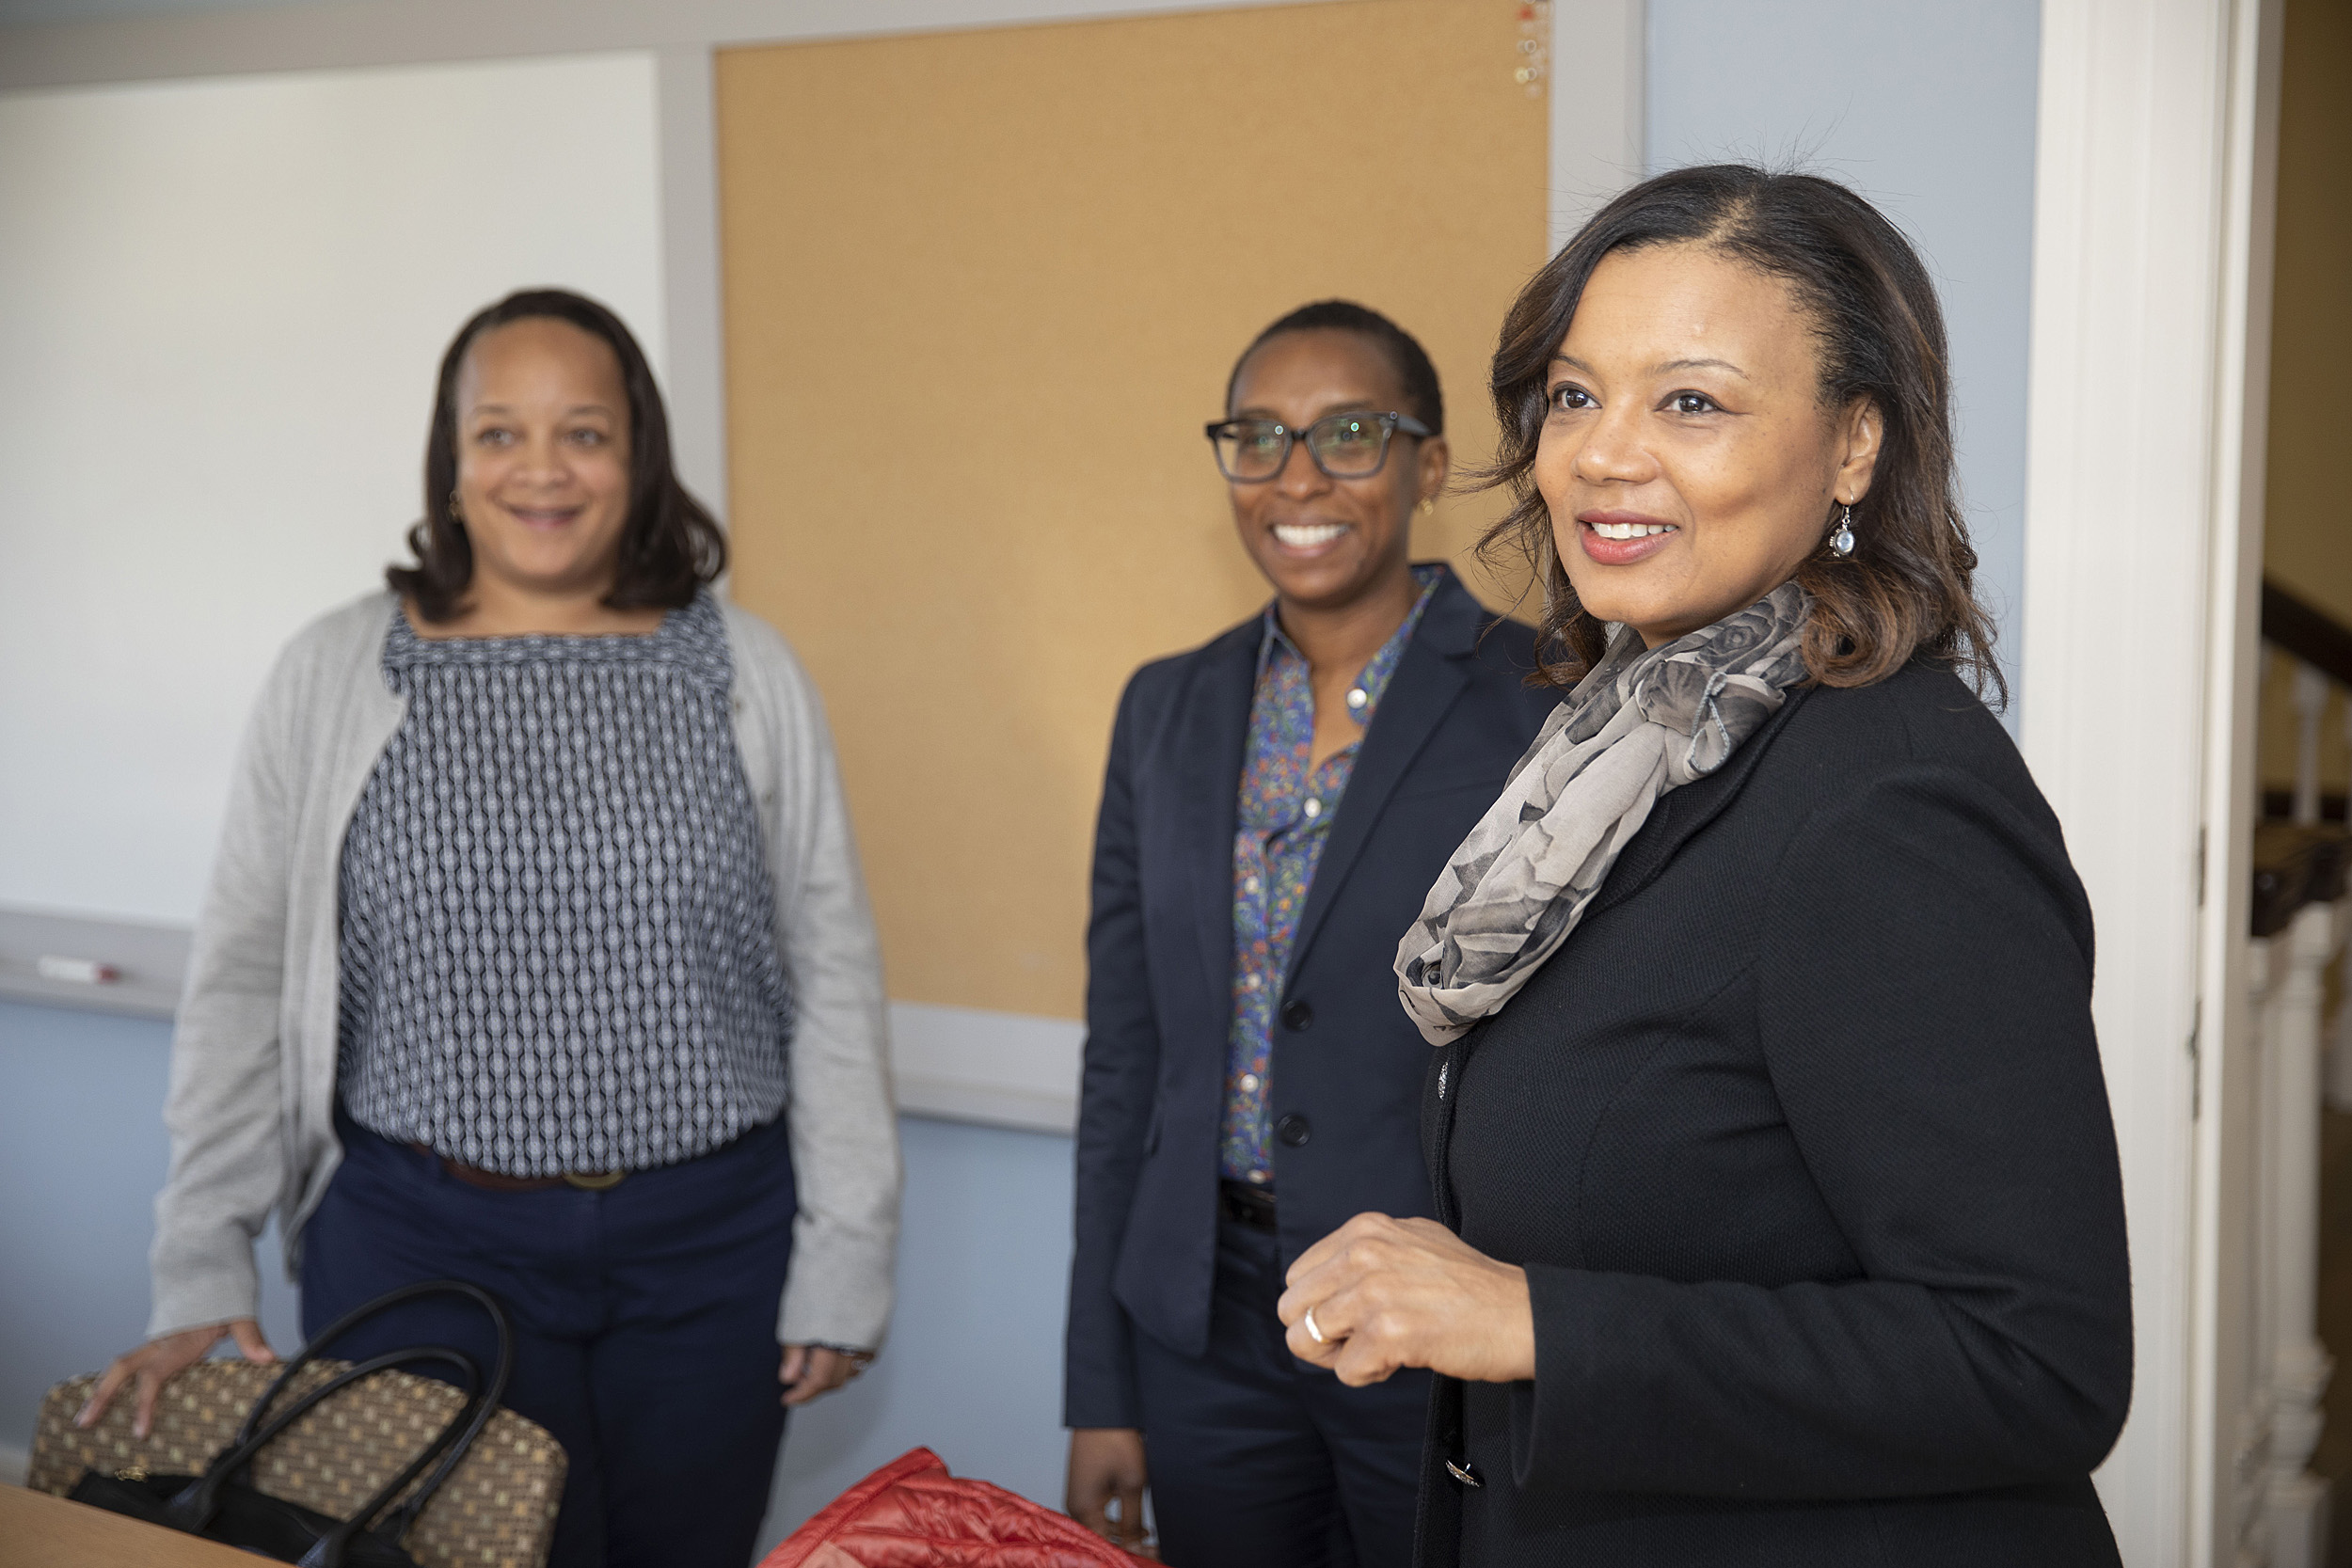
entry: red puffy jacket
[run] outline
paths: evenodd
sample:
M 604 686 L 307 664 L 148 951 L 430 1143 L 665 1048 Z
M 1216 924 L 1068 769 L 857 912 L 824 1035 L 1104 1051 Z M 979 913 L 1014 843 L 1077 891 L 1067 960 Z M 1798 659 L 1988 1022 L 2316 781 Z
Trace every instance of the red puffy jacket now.
M 952 1477 L 942 1460 L 928 1448 L 916 1448 L 854 1484 L 764 1558 L 758 1568 L 1135 1568 L 1148 1560 L 1125 1553 L 1070 1518 L 988 1482 Z

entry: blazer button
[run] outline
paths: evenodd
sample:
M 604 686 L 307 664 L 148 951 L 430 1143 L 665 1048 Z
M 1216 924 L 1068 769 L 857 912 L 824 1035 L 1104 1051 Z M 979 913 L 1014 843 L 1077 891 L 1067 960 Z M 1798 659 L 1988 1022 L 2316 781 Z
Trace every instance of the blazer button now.
M 1303 1147 L 1311 1141 L 1311 1128 L 1307 1117 L 1295 1113 L 1282 1116 L 1276 1124 L 1275 1132 L 1281 1143 L 1292 1148 Z
M 1280 1020 L 1286 1027 L 1295 1032 L 1304 1032 L 1311 1028 L 1314 1015 L 1309 1004 L 1303 1000 L 1293 1000 L 1283 1007 Z

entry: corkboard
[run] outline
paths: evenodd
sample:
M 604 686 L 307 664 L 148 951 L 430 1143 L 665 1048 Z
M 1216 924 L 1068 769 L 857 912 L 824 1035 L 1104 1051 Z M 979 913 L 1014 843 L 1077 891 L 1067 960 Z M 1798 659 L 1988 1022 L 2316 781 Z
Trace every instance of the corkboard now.
M 1139 662 L 1200 643 L 1263 605 L 1268 593 L 1240 548 L 1200 424 L 1217 415 L 1232 358 L 1263 323 L 1311 298 L 1349 296 L 1389 312 L 1422 340 L 1440 370 L 1458 470 L 1492 452 L 1483 376 L 1503 309 L 1545 255 L 1548 103 L 1513 81 L 1521 32 L 1517 0 L 1346 0 L 1341 3 L 722 52 L 717 85 L 736 597 L 787 632 L 828 701 L 898 1000 L 1080 1017 L 1091 826 L 1117 694 Z M 1417 533 L 1417 554 L 1459 558 L 1500 504 L 1482 496 L 1449 499 Z M 1491 603 L 1513 590 L 1474 578 Z

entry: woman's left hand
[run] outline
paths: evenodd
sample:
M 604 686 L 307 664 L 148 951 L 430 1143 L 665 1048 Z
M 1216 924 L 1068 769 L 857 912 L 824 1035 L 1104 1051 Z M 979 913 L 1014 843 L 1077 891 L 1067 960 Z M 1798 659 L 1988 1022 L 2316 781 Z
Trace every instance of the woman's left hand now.
M 870 1357 L 857 1358 L 826 1346 L 802 1344 L 785 1346 L 778 1378 L 786 1389 L 781 1402 L 787 1407 L 801 1405 L 847 1384 L 861 1373 Z
M 1524 1270 L 1486 1258 L 1433 1220 L 1361 1212 L 1302 1254 L 1286 1275 L 1287 1289 L 1277 1307 L 1291 1349 L 1301 1359 L 1334 1371 L 1343 1383 L 1355 1387 L 1384 1380 L 1400 1368 L 1420 1367 L 1466 1381 L 1512 1382 L 1534 1376 L 1535 1350 L 1531 1299 Z

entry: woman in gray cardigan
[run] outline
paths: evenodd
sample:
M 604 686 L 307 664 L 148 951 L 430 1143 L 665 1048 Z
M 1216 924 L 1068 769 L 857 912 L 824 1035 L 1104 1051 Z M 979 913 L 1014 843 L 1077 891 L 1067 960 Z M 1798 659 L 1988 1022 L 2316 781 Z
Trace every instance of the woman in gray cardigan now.
M 554 1563 L 742 1564 L 755 1542 L 786 1411 L 856 1376 L 881 1343 L 890 1307 L 899 1180 L 878 949 L 818 697 L 771 629 L 712 595 L 724 542 L 672 472 L 664 409 L 641 349 L 617 317 L 580 296 L 545 290 L 512 296 L 469 321 L 443 359 L 426 463 L 426 517 L 408 537 L 419 564 L 389 572 L 390 588 L 314 622 L 280 657 L 248 730 L 173 1045 L 170 1176 L 157 1204 L 151 1339 L 109 1369 L 84 1420 L 128 1386 L 144 1432 L 161 1384 L 229 1335 L 248 1359 L 275 1359 L 257 1326 L 253 1237 L 278 1212 L 309 1333 L 394 1285 L 451 1275 L 485 1285 L 510 1307 L 519 1345 L 507 1403 L 554 1433 L 570 1459 Z M 485 1325 L 432 1300 L 411 1304 L 334 1347 L 347 1356 L 423 1341 L 490 1351 Z

